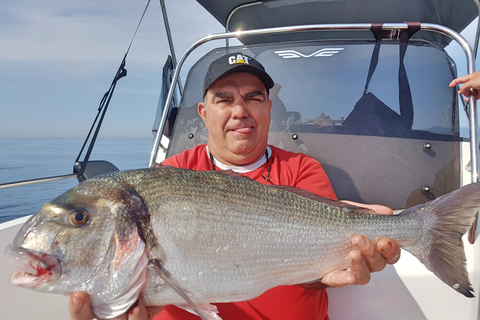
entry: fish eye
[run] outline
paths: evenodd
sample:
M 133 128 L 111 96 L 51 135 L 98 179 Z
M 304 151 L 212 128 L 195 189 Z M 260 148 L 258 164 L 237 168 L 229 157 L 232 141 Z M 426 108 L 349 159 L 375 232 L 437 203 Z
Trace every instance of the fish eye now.
M 71 212 L 69 216 L 69 222 L 76 226 L 82 226 L 86 225 L 89 219 L 89 217 L 88 213 L 82 210 L 76 210 L 72 212 Z

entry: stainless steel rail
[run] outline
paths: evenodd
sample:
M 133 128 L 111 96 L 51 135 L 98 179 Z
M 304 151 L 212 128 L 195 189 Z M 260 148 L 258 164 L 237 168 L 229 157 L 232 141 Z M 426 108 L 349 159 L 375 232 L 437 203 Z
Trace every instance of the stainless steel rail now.
M 256 1 L 258 2 L 247 3 L 240 5 L 233 9 L 229 14 L 226 21 L 225 26 L 225 31 L 226 33 L 230 32 L 229 25 L 232 17 L 238 10 L 252 6 L 263 4 L 263 2 L 261 1 Z M 227 49 L 229 46 L 229 42 L 227 37 L 226 39 L 226 45 Z
M 77 178 L 77 174 L 69 174 L 67 175 L 63 175 L 47 177 L 35 179 L 25 180 L 19 181 L 0 184 L 0 189 L 4 189 L 8 188 L 21 186 L 39 183 L 53 181 L 70 179 L 75 178 Z
M 207 36 L 198 40 L 189 47 L 182 55 L 173 76 L 172 83 L 176 83 L 179 77 L 180 71 L 185 61 L 192 51 L 204 44 L 211 41 L 224 39 L 263 35 L 304 32 L 339 31 L 350 31 L 355 30 L 362 31 L 370 29 L 371 24 L 318 24 L 314 25 L 309 25 L 269 28 L 254 30 L 238 31 L 222 33 Z M 468 106 L 470 117 L 469 122 L 471 165 L 472 163 L 471 176 L 471 182 L 478 182 L 478 146 L 477 129 L 478 123 L 477 116 L 476 101 L 472 98 Z M 475 71 L 475 62 L 472 50 L 468 42 L 457 32 L 442 25 L 428 24 L 421 24 L 421 30 L 426 30 L 446 35 L 458 43 L 465 53 L 467 62 L 467 73 L 471 73 Z M 170 87 L 160 123 L 150 157 L 149 166 L 152 167 L 157 157 L 159 147 L 169 111 L 169 107 L 174 94 L 174 86 Z M 406 30 L 408 27 L 407 23 L 386 23 L 382 25 L 384 30 Z M 476 237 L 476 220 L 470 234 L 470 242 L 473 242 Z
M 318 25 L 309 25 L 299 26 L 281 27 L 221 33 L 207 36 L 193 43 L 182 55 L 173 76 L 172 83 L 175 83 L 179 77 L 180 71 L 185 61 L 192 51 L 202 45 L 210 41 L 247 36 L 266 35 L 271 34 L 320 31 L 333 31 L 369 30 L 372 24 L 320 24 Z M 421 24 L 421 29 L 435 32 L 443 34 L 455 40 L 462 48 L 466 55 L 468 73 L 474 72 L 475 68 L 472 50 L 469 44 L 460 34 L 449 28 L 440 25 L 432 24 Z M 472 101 L 469 105 L 470 113 L 470 127 L 472 171 L 471 172 L 472 182 L 477 182 L 478 171 L 477 124 L 476 101 Z M 169 107 L 173 97 L 174 87 L 172 86 L 169 90 L 164 109 L 151 154 L 149 165 L 151 167 L 154 163 L 157 156 L 159 146 L 162 134 L 165 127 L 166 119 L 169 112 Z M 406 23 L 392 24 L 394 23 L 387 23 L 383 25 L 383 30 L 406 30 L 408 27 Z

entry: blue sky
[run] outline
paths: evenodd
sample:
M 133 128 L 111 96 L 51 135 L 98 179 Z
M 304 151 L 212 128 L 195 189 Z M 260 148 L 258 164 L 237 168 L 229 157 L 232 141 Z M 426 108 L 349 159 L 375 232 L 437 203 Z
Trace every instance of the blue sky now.
M 80 0 L 72 1 L 50 0 L 1 0 L 0 23 L 0 138 L 11 137 L 85 137 L 97 112 L 99 102 L 108 88 L 129 44 L 147 1 L 131 0 Z M 157 105 L 161 81 L 161 71 L 169 50 L 159 1 L 152 1 L 127 58 L 128 76 L 119 81 L 108 111 L 101 135 L 105 137 L 152 137 L 151 130 Z M 193 42 L 208 34 L 223 32 L 223 27 L 194 0 L 165 0 L 177 57 Z
M 0 18 L 0 138 L 11 137 L 85 137 L 96 114 L 99 102 L 109 86 L 132 37 L 147 1 L 131 0 L 80 0 L 72 1 L 50 0 L 1 0 Z M 155 115 L 161 83 L 161 70 L 169 51 L 159 1 L 152 1 L 128 56 L 127 63 L 128 76 L 119 81 L 101 132 L 102 137 L 152 137 L 151 130 Z M 177 57 L 193 42 L 208 34 L 223 32 L 223 27 L 194 0 L 165 0 Z M 459 58 L 461 66 L 464 54 L 453 48 L 452 55 Z M 474 25 L 466 31 L 465 37 L 473 40 Z M 197 56 L 193 56 L 187 60 L 186 66 L 191 65 Z M 458 72 L 464 74 L 465 67 Z

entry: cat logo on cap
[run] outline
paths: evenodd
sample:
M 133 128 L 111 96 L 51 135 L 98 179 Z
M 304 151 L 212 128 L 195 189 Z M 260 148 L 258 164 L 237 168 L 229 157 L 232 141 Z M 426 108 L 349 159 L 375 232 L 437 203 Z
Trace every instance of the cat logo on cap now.
M 250 57 L 244 55 L 238 54 L 235 56 L 230 56 L 228 59 L 229 64 L 249 64 L 249 61 Z

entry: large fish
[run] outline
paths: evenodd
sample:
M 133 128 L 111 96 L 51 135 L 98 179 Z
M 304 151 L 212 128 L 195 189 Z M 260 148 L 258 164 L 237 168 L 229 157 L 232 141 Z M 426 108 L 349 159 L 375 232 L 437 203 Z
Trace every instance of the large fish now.
M 461 238 L 470 226 L 480 205 L 480 184 L 472 184 L 425 204 L 410 208 L 395 216 L 384 216 L 356 211 L 347 205 L 293 189 L 266 185 L 236 175 L 219 172 L 203 172 L 165 167 L 112 173 L 85 181 L 48 203 L 25 224 L 5 251 L 5 258 L 19 270 L 11 279 L 14 284 L 40 291 L 68 294 L 78 289 L 91 294 L 93 310 L 100 318 L 111 318 L 127 311 L 141 293 L 148 305 L 185 305 L 190 301 L 203 310 L 212 302 L 240 301 L 254 298 L 272 287 L 310 282 L 320 278 L 330 270 L 346 268 L 348 252 L 352 250 L 351 239 L 355 234 L 362 234 L 372 239 L 388 237 L 396 240 L 401 247 L 414 255 L 449 286 L 468 297 L 473 296 L 465 265 L 466 261 Z M 203 318 L 216 318 L 213 312 Z

